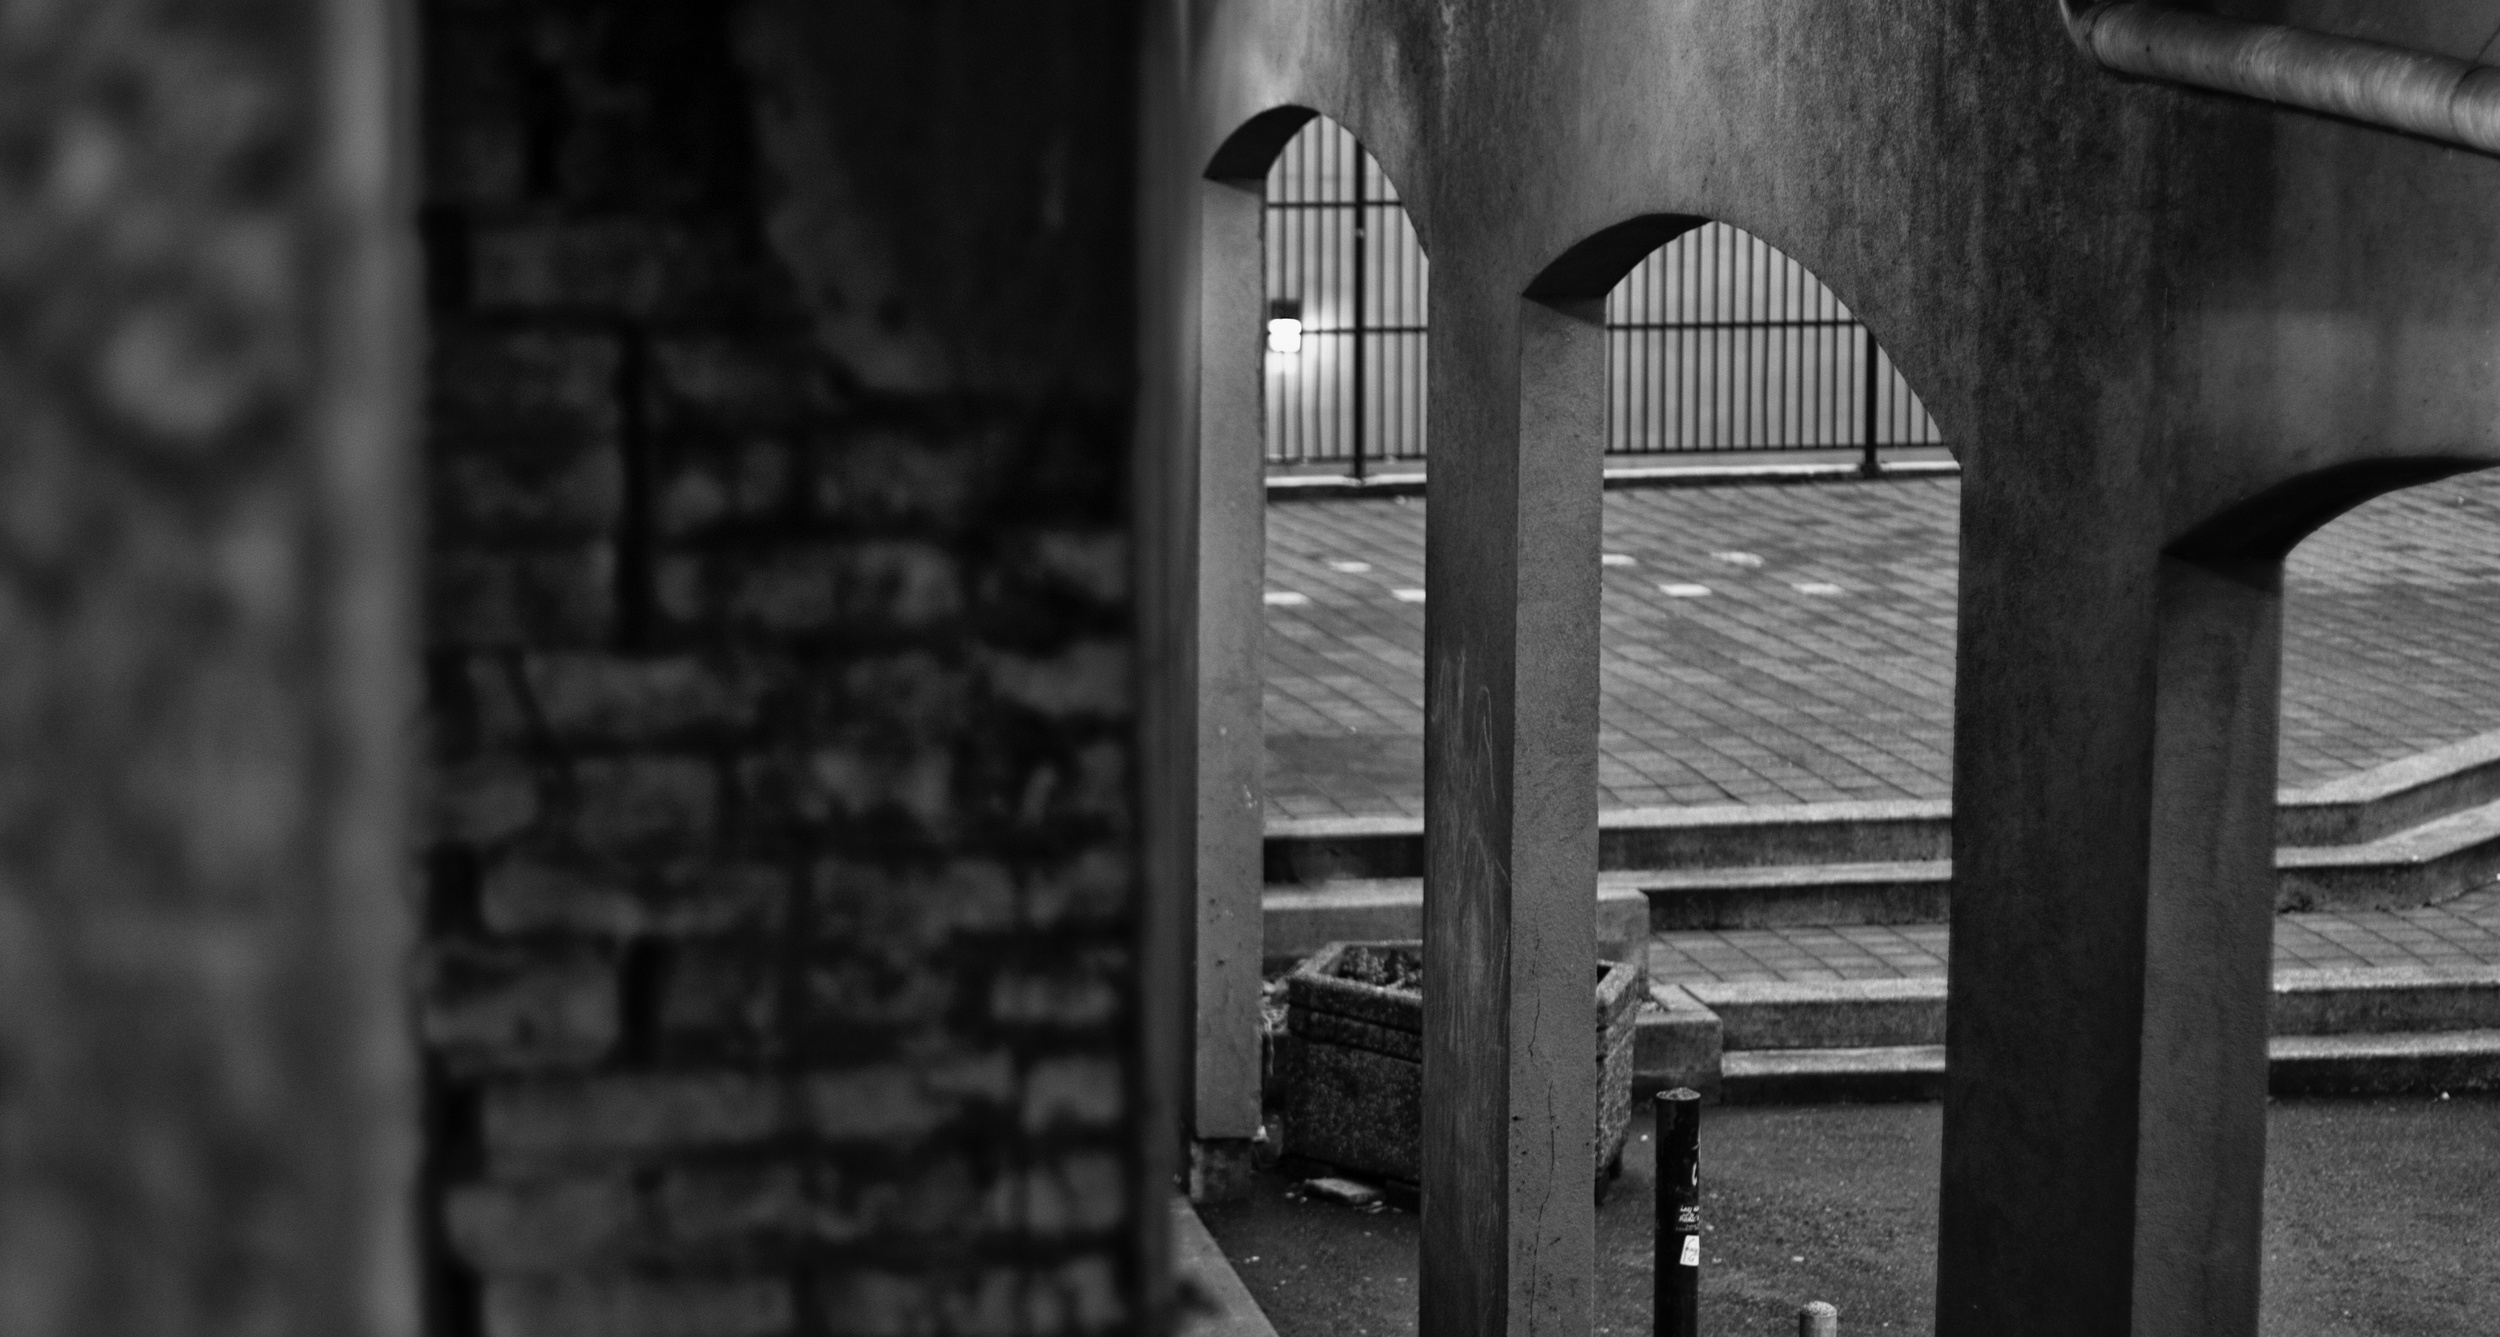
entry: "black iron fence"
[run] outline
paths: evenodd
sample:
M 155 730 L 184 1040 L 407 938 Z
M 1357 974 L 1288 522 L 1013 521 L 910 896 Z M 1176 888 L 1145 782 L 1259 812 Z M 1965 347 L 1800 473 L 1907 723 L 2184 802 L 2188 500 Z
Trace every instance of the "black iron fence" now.
M 1863 324 L 1803 266 L 1748 233 L 1715 222 L 1678 239 L 1646 258 L 1608 297 L 1608 450 L 1625 456 L 1845 449 L 1867 451 L 1942 443 L 1936 425 Z M 1266 378 L 1266 456 L 1271 467 L 1339 467 L 1359 476 L 1384 462 L 1421 460 L 1426 454 L 1425 341 L 1428 265 L 1392 184 L 1348 131 L 1317 117 L 1288 144 L 1268 177 L 1265 240 L 1269 327 Z

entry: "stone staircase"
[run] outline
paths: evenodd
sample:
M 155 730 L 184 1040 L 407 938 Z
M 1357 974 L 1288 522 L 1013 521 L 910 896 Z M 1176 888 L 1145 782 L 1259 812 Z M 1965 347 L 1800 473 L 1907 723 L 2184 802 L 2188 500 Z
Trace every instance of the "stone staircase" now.
M 1655 1001 L 1641 1016 L 1637 1068 L 1643 1085 L 1689 1084 L 1730 1102 L 1934 1098 L 1944 1076 L 1944 924 L 1950 906 L 1950 805 L 1939 802 L 1874 802 L 1785 807 L 1735 805 L 1608 812 L 1600 821 L 1599 935 L 1606 956 L 1645 960 Z M 2278 796 L 2278 929 L 2271 1081 L 2278 1093 L 2500 1088 L 2500 732 Z M 1395 818 L 1271 823 L 1266 843 L 1265 933 L 1271 965 L 1338 940 L 1413 939 L 1421 934 L 1421 823 Z

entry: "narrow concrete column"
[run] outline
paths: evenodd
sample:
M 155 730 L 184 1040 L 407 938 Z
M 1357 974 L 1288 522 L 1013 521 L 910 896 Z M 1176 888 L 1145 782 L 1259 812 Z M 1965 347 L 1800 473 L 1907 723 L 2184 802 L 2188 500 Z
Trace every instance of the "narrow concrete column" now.
M 2258 1314 L 2274 877 L 2273 865 L 2281 636 L 2279 559 L 2205 565 L 2165 557 L 2156 580 L 2156 698 L 2136 1184 L 2134 1328 L 2135 1337 L 2255 1334 Z
M 1194 1003 L 1196 1020 L 1191 1115 L 1193 1197 L 1224 1196 L 1239 1178 L 1260 1119 L 1259 1048 L 1263 807 L 1263 591 L 1265 550 L 1262 403 L 1264 293 L 1262 259 L 1263 181 L 1202 184 L 1197 590 L 1197 894 Z
M 1604 337 L 1597 303 L 1552 306 L 1505 296 L 1478 298 L 1488 309 L 1465 312 L 1466 296 L 1436 288 L 1432 380 L 1435 429 L 1427 539 L 1426 951 L 1421 1331 L 1436 1334 L 1585 1334 L 1589 1329 L 1594 1260 L 1596 754 L 1598 590 L 1603 434 Z
M 2067 498 L 2058 526 L 1994 487 L 1984 463 L 1966 477 L 1952 960 L 1937 1327 L 1940 1334 L 2254 1334 L 2256 1323 L 2279 646 L 2279 562 L 2202 564 L 2154 554 L 2142 497 Z

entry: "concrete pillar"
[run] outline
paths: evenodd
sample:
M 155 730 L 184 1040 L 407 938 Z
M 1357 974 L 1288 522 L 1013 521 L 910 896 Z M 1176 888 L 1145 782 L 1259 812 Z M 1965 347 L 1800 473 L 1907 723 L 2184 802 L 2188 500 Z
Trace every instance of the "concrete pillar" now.
M 1425 1000 L 1420 1331 L 1436 1334 L 1573 1334 L 1589 1330 L 1594 1260 L 1593 1196 L 1597 655 L 1604 370 L 1601 307 L 1590 301 L 1551 305 L 1439 282 L 1434 293 L 1431 393 L 1435 424 L 1427 547 Z M 1436 279 L 1470 272 L 1462 257 L 1436 267 Z
M 1259 1025 L 1262 945 L 1264 468 L 1263 459 L 1263 179 L 1205 181 L 1200 188 L 1201 268 L 1197 575 L 1197 871 L 1191 1193 L 1201 1199 L 1226 1196 L 1241 1185 L 1260 1115 Z
M 2052 526 L 2030 499 L 1999 490 L 1985 459 L 1966 476 L 1952 961 L 1937 1324 L 1939 1334 L 2254 1334 L 2257 1314 L 2279 642 L 2279 558 L 2194 562 L 2154 553 L 2143 497 L 2068 498 Z

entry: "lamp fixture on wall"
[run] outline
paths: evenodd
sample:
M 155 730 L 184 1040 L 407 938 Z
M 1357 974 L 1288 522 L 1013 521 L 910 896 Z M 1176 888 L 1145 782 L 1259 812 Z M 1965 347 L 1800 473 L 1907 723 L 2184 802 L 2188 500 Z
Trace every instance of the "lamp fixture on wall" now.
M 1267 348 L 1276 354 L 1295 355 L 1300 352 L 1303 332 L 1299 300 L 1280 298 L 1271 300 L 1267 325 Z

